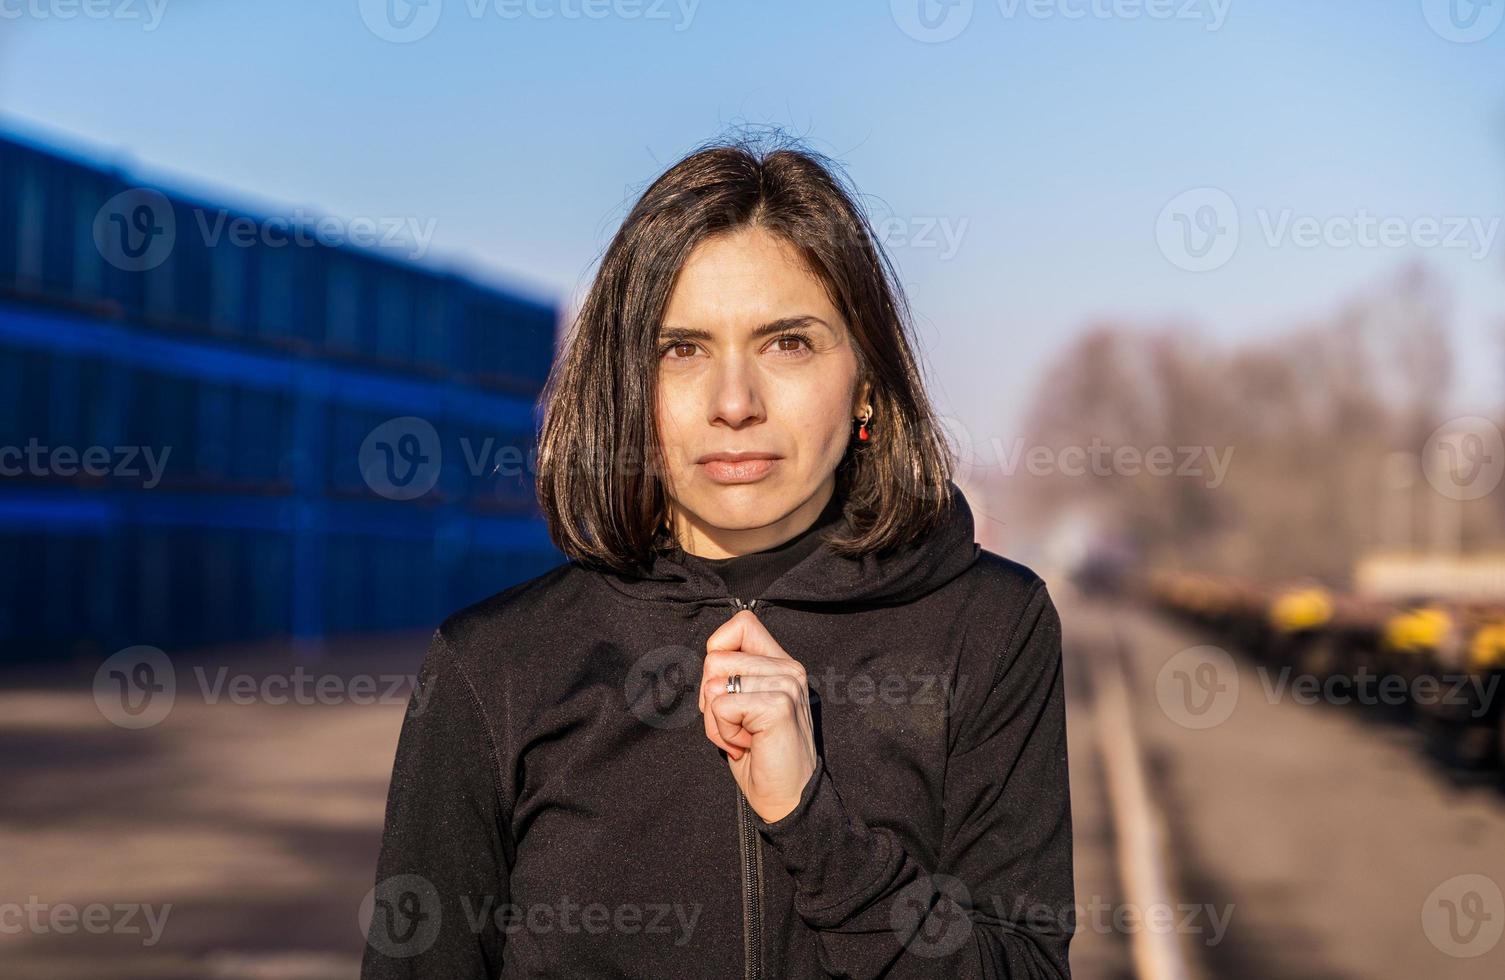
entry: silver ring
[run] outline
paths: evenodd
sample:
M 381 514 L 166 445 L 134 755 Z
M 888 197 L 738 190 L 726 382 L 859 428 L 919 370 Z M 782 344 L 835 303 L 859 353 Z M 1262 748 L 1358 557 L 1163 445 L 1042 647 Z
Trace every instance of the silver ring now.
M 733 674 L 729 676 L 726 687 L 726 693 L 740 693 L 741 689 L 741 674 Z

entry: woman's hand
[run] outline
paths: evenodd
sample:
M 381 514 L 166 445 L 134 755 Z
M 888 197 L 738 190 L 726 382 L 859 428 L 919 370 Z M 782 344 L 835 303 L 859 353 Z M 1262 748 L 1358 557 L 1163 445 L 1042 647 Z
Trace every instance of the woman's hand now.
M 727 752 L 731 772 L 755 812 L 765 821 L 773 822 L 792 812 L 817 764 L 805 669 L 782 649 L 752 611 L 742 609 L 708 638 L 699 698 L 708 739 Z M 741 674 L 741 693 L 726 693 L 727 679 L 732 674 Z

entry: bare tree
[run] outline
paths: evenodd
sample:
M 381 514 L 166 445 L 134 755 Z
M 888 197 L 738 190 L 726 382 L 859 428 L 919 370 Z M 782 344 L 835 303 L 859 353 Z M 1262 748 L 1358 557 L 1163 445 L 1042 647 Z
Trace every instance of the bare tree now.
M 1146 330 L 1105 322 L 1091 327 L 1044 373 L 1025 425 L 1025 443 L 1045 448 L 1045 459 L 1065 459 L 1071 447 L 1101 446 L 1110 464 L 1085 473 L 1021 468 L 1008 477 L 1008 505 L 1022 526 L 1045 528 L 1062 515 L 1088 513 L 1101 533 L 1127 535 L 1148 562 L 1266 578 L 1313 576 L 1337 582 L 1347 578 L 1356 557 L 1384 542 L 1382 465 L 1395 449 L 1417 453 L 1446 413 L 1452 360 L 1444 299 L 1423 266 L 1414 266 L 1328 317 L 1233 349 L 1218 347 L 1182 325 Z M 1481 509 L 1466 529 L 1474 546 L 1505 540 L 1505 522 L 1496 507 Z M 1212 459 L 1227 461 L 1226 478 L 1217 481 Z M 1150 471 L 1151 453 L 1176 462 Z

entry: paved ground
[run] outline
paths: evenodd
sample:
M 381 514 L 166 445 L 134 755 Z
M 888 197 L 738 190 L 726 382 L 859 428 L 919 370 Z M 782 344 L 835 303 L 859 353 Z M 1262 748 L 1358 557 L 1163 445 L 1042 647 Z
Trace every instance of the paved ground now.
M 5 978 L 187 978 L 317 980 L 355 976 L 362 945 L 357 910 L 372 881 L 386 786 L 407 689 L 392 685 L 416 669 L 427 636 L 411 635 L 343 641 L 308 670 L 342 677 L 329 704 L 208 703 L 217 677 L 178 666 L 171 714 L 153 726 L 131 731 L 107 721 L 95 703 L 92 672 L 0 677 L 0 743 L 7 748 L 0 816 L 0 931 L 23 919 L 21 932 L 0 932 Z M 1505 882 L 1505 798 L 1486 781 L 1450 774 L 1424 755 L 1407 728 L 1372 723 L 1356 710 L 1270 699 L 1250 664 L 1234 659 L 1239 693 L 1217 695 L 1226 719 L 1207 728 L 1179 702 L 1172 682 L 1202 638 L 1143 612 L 1080 600 L 1053 586 L 1065 629 L 1079 929 L 1072 956 L 1075 977 L 1131 978 L 1135 896 L 1125 894 L 1119 820 L 1106 789 L 1114 730 L 1097 703 L 1097 688 L 1114 664 L 1124 671 L 1149 794 L 1164 821 L 1176 938 L 1192 978 L 1491 978 L 1505 977 L 1504 908 L 1492 884 Z M 289 671 L 291 653 L 250 649 L 220 655 L 249 685 Z M 374 679 L 370 693 L 349 686 L 356 669 Z
M 1111 916 L 1096 915 L 1095 907 L 1122 908 L 1126 902 L 1119 877 L 1114 828 L 1106 787 L 1106 762 L 1098 748 L 1098 717 L 1094 707 L 1093 687 L 1094 665 L 1101 652 L 1095 634 L 1085 621 L 1078 623 L 1064 602 L 1057 600 L 1063 620 L 1063 651 L 1068 701 L 1068 746 L 1073 824 L 1077 930 L 1070 947 L 1073 976 L 1090 980 L 1131 980 L 1134 976 L 1127 935 L 1113 924 Z
M 218 676 L 209 670 L 202 684 L 188 668 L 175 671 L 177 690 L 168 716 L 152 727 L 128 731 L 105 720 L 93 698 L 93 675 L 7 678 L 0 699 L 0 743 L 6 746 L 5 791 L 0 809 L 0 903 L 42 902 L 41 929 L 28 924 L 20 935 L 0 935 L 5 978 L 348 978 L 356 975 L 363 941 L 358 921 L 359 904 L 372 883 L 387 784 L 407 690 L 391 688 L 421 660 L 427 634 L 343 642 L 310 672 L 352 677 L 355 663 L 373 679 L 369 692 L 351 684 L 306 689 L 314 704 L 233 703 L 223 687 L 219 703 L 210 703 Z M 230 674 L 258 685 L 267 675 L 289 675 L 289 655 L 250 651 L 230 660 Z M 109 907 L 110 931 L 88 931 L 83 920 L 51 919 L 95 903 Z M 148 910 L 163 925 L 153 937 Z M 119 903 L 140 907 L 128 920 Z
M 1195 663 L 1218 656 L 1195 648 L 1212 640 L 1145 613 L 1090 604 L 1073 607 L 1080 630 L 1117 635 L 1128 666 L 1136 728 L 1169 829 L 1179 902 L 1230 911 L 1226 935 L 1187 933 L 1185 947 L 1217 978 L 1446 978 L 1496 980 L 1505 976 L 1505 900 L 1505 798 L 1487 775 L 1458 773 L 1434 762 L 1409 727 L 1376 721 L 1374 713 L 1354 705 L 1310 704 L 1271 694 L 1279 679 L 1230 650 L 1237 688 L 1219 676 L 1217 700 L 1199 716 L 1188 711 L 1181 683 L 1197 676 Z

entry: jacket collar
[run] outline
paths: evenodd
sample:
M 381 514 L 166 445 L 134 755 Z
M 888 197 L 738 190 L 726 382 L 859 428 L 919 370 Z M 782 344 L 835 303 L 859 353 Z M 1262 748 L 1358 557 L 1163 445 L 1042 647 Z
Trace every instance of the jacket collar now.
M 894 604 L 917 598 L 955 579 L 978 559 L 981 549 L 974 539 L 974 518 L 966 498 L 954 482 L 949 482 L 950 505 L 939 527 L 921 539 L 884 556 L 867 555 L 857 560 L 834 554 L 824 541 L 809 555 L 774 581 L 762 596 L 750 597 L 783 605 Z M 640 600 L 673 604 L 682 615 L 691 616 L 704 606 L 730 604 L 723 584 L 684 561 L 684 551 L 676 546 L 655 552 L 646 567 L 635 575 L 598 570 L 605 583 L 621 594 Z M 843 532 L 850 527 L 850 514 L 845 510 L 833 528 Z

